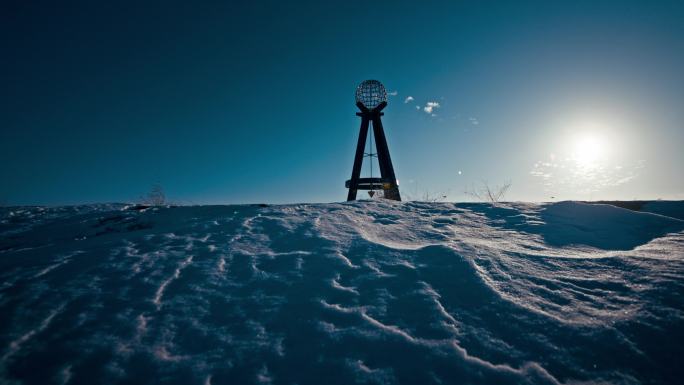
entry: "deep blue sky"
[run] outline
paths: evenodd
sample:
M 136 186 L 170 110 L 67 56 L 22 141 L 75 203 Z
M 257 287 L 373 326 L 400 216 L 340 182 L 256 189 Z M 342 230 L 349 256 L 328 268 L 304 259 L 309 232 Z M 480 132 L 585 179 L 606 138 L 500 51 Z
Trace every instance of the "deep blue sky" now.
M 384 121 L 397 176 L 405 194 L 444 193 L 454 200 L 466 199 L 463 190 L 483 180 L 496 184 L 511 180 L 510 200 L 671 198 L 684 199 L 684 70 L 684 2 L 578 1 L 519 1 L 377 2 L 347 0 L 299 2 L 273 1 L 227 2 L 56 2 L 8 1 L 0 9 L 2 37 L 0 131 L 0 200 L 6 204 L 66 204 L 109 201 L 134 201 L 158 181 L 172 201 L 185 203 L 302 202 L 344 200 L 358 133 L 354 89 L 364 79 L 379 79 L 392 92 Z M 440 103 L 429 114 L 428 102 Z

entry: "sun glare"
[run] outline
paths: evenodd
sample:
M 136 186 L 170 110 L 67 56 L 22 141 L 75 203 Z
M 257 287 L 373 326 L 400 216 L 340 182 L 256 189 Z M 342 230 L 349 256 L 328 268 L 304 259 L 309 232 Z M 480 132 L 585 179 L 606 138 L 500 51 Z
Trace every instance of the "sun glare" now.
M 595 168 L 608 159 L 609 143 L 603 135 L 606 128 L 597 123 L 585 123 L 577 126 L 574 131 L 575 133 L 571 138 L 568 149 L 572 159 L 578 167 L 587 169 Z
M 605 155 L 606 145 L 600 137 L 592 133 L 584 133 L 576 138 L 573 144 L 572 154 L 573 158 L 578 165 L 586 167 L 589 167 L 597 163 Z
M 534 164 L 530 174 L 539 178 L 547 191 L 570 197 L 587 196 L 589 199 L 594 192 L 621 185 L 634 179 L 643 162 L 639 160 L 626 157 L 624 136 L 616 135 L 615 122 L 606 119 L 586 121 L 582 120 L 567 119 L 568 124 L 563 130 L 559 130 L 557 138 L 549 148 L 548 156 Z

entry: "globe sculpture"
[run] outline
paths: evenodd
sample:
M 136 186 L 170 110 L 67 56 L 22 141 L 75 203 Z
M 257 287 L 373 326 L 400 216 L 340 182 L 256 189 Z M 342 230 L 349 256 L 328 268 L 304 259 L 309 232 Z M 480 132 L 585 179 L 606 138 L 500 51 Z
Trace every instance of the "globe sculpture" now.
M 356 88 L 356 102 L 362 104 L 370 110 L 375 108 L 382 103 L 387 101 L 387 93 L 382 83 L 376 80 L 365 80 Z
M 387 106 L 387 93 L 382 83 L 376 80 L 364 80 L 356 89 L 356 104 L 360 111 L 356 113 L 361 119 L 361 124 L 351 178 L 344 183 L 348 191 L 347 201 L 352 201 L 356 199 L 358 190 L 367 190 L 372 199 L 376 190 L 382 190 L 383 198 L 400 201 L 401 199 L 381 119 L 384 114 L 382 110 Z M 360 176 L 363 161 L 365 157 L 370 157 L 370 176 L 365 178 Z M 373 177 L 373 158 L 377 158 L 380 173 L 380 177 Z M 368 153 L 365 151 L 366 139 L 370 136 Z M 372 130 L 369 136 L 369 130 L 372 122 Z M 372 145 L 375 140 L 375 153 Z

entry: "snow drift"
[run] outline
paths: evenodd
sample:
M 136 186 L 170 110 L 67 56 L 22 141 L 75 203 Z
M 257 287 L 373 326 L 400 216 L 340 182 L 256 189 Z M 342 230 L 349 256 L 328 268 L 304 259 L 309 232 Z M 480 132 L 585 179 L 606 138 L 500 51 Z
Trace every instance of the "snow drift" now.
M 212 206 L 149 208 L 109 205 L 48 208 L 32 207 L 0 209 L 0 382 L 35 384 L 55 383 L 300 384 L 400 383 L 405 384 L 481 383 L 485 384 L 630 383 L 676 383 L 684 376 L 680 360 L 684 353 L 684 225 L 681 202 L 649 205 L 654 213 L 630 211 L 612 206 L 564 202 L 553 204 L 467 204 L 372 201 L 351 203 L 269 206 Z

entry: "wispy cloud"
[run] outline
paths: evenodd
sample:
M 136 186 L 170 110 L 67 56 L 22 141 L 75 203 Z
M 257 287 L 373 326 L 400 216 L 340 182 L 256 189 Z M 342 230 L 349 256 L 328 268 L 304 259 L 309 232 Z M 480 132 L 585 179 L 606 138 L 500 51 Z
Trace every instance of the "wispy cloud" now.
M 392 96 L 396 96 L 398 95 L 398 91 L 395 90 L 395 91 L 388 92 L 388 95 Z
M 405 104 L 410 102 L 414 101 L 414 98 L 412 96 L 408 96 L 404 101 Z
M 470 117 L 469 120 L 472 125 L 479 125 L 479 121 L 478 119 L 474 117 Z
M 426 103 L 425 107 L 423 107 L 424 112 L 428 113 L 429 114 L 433 114 L 433 111 L 436 109 L 440 108 L 440 103 L 432 101 Z
M 573 195 L 578 194 L 591 194 L 605 189 L 622 185 L 636 178 L 646 162 L 640 160 L 628 165 L 618 165 L 605 162 L 599 162 L 588 165 L 579 163 L 569 157 L 561 157 L 551 154 L 548 159 L 535 162 L 529 174 L 534 177 L 540 179 L 542 185 L 547 192 Z

